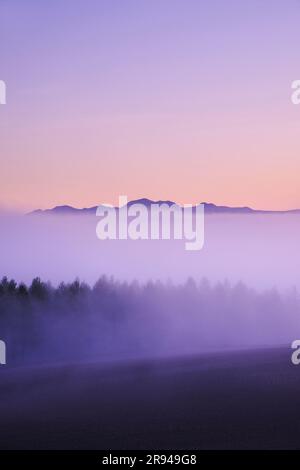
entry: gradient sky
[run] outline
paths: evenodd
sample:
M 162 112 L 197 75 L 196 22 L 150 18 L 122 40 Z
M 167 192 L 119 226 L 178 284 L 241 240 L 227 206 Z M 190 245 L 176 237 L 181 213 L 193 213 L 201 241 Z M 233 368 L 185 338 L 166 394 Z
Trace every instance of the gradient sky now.
M 300 42 L 300 0 L 226 0 L 52 0 L 48 2 L 37 0 L 0 0 L 0 78 L 7 83 L 7 105 L 0 108 L 0 205 L 25 210 L 69 204 L 79 207 L 105 202 L 116 203 L 119 194 L 126 194 L 130 198 L 145 197 L 174 200 L 181 203 L 211 202 L 230 205 L 245 205 L 265 209 L 284 209 L 300 207 L 299 175 L 300 171 L 300 106 L 291 105 L 291 81 L 300 78 L 299 46 Z

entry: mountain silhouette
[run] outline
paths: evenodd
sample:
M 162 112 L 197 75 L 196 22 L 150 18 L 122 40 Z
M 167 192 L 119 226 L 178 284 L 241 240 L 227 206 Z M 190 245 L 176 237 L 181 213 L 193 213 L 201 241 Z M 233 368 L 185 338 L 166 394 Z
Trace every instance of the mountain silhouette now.
M 280 211 L 257 210 L 246 206 L 242 207 L 233 207 L 218 205 L 211 203 L 203 202 L 206 213 L 211 213 L 220 214 L 224 213 L 235 214 L 259 214 L 257 213 L 266 214 L 300 214 L 300 209 Z M 68 205 L 63 205 L 59 206 L 56 206 L 50 209 L 38 209 L 31 212 L 27 215 L 38 214 L 53 214 L 60 215 L 91 214 L 95 214 L 98 206 L 94 206 L 86 208 L 78 208 Z M 153 204 L 165 205 L 172 206 L 175 202 L 168 200 L 159 200 L 155 201 L 147 198 L 141 198 L 127 202 L 127 208 L 135 204 L 142 204 L 147 207 L 149 207 Z M 197 206 L 193 206 L 195 209 Z

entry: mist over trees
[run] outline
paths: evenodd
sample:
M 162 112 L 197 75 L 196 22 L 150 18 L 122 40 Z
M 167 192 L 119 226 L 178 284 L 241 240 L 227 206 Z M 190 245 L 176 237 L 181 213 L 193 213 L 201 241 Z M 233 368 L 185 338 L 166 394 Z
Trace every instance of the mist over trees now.
M 226 282 L 211 285 L 205 278 L 198 284 L 191 278 L 181 285 L 169 283 L 149 282 L 145 284 L 121 282 L 102 276 L 93 287 L 77 280 L 71 283 L 61 283 L 57 288 L 36 277 L 29 286 L 4 277 L 0 283 L 0 339 L 7 343 L 7 365 L 21 365 L 64 362 L 111 360 L 189 354 L 212 351 L 289 344 L 300 335 L 300 297 L 296 288 L 280 295 L 275 289 L 261 292 L 248 288 L 242 283 L 233 286 Z

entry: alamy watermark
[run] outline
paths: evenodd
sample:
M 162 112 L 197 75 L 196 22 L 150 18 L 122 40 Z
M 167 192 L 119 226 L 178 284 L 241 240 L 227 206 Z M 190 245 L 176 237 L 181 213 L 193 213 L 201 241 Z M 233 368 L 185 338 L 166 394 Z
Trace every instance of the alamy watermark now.
M 294 82 L 293 80 L 291 87 L 293 91 L 292 90 L 291 100 L 294 105 L 299 105 L 300 103 L 300 80 L 295 80 Z
M 100 205 L 97 209 L 96 215 L 101 218 L 97 224 L 96 231 L 97 237 L 101 240 L 124 240 L 128 239 L 135 240 L 168 240 L 172 239 L 185 241 L 185 249 L 189 251 L 202 250 L 204 243 L 204 204 L 200 204 L 196 206 L 188 205 L 180 206 L 174 203 L 152 202 L 144 203 L 140 201 L 132 202 L 128 202 L 127 196 L 120 196 L 118 208 L 108 204 Z
M 299 365 L 300 363 L 300 340 L 294 340 L 291 346 L 292 349 L 294 350 L 291 356 L 291 361 L 293 364 L 294 365 Z
M 4 341 L 0 340 L 0 365 L 5 365 L 6 363 L 6 345 Z
M 0 80 L 0 105 L 5 105 L 6 103 L 6 83 L 2 80 Z

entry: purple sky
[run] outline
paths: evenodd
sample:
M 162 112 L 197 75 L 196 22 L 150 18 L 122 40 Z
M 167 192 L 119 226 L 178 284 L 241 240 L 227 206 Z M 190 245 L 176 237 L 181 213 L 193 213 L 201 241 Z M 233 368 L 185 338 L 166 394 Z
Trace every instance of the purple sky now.
M 81 207 L 103 202 L 117 203 L 118 194 L 127 194 L 129 198 L 144 197 L 173 199 L 178 202 L 191 203 L 205 200 L 227 205 L 250 205 L 257 208 L 283 209 L 300 207 L 299 181 L 300 163 L 300 107 L 291 105 L 291 81 L 300 78 L 299 46 L 300 42 L 300 2 L 296 0 L 209 1 L 191 0 L 54 0 L 48 2 L 37 0 L 0 0 L 0 79 L 7 81 L 7 106 L 0 106 L 0 205 L 26 210 L 66 203 Z

